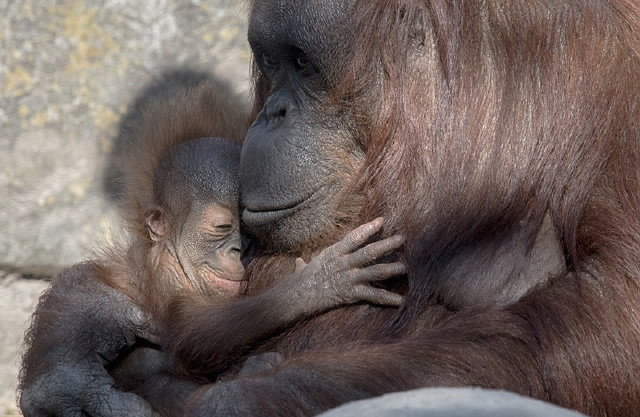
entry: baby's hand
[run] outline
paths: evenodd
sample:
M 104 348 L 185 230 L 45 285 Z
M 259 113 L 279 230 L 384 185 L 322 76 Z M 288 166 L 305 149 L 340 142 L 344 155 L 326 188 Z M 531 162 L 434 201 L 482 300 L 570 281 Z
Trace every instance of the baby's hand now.
M 308 312 L 318 312 L 344 305 L 362 301 L 380 305 L 398 306 L 403 302 L 403 297 L 387 290 L 370 286 L 368 283 L 374 281 L 382 281 L 394 276 L 406 274 L 406 266 L 403 262 L 385 263 L 374 263 L 381 257 L 402 246 L 405 240 L 403 236 L 397 235 L 362 246 L 382 228 L 384 218 L 378 218 L 351 231 L 340 241 L 322 251 L 307 264 L 300 257 L 296 261 L 296 271 L 291 278 L 296 280 L 295 285 L 298 289 L 299 298 L 307 303 Z

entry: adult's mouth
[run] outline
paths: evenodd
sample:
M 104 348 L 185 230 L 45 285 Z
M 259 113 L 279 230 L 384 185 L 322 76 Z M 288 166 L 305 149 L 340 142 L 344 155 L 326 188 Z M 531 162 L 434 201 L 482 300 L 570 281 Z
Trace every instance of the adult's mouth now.
M 267 223 L 271 223 L 282 218 L 290 215 L 296 212 L 298 205 L 293 207 L 283 208 L 282 209 L 260 210 L 252 210 L 248 208 L 244 208 L 242 215 L 242 219 L 246 224 L 253 225 L 258 225 Z
M 300 198 L 296 199 L 292 202 L 269 207 L 265 205 L 246 203 L 242 214 L 242 220 L 249 225 L 261 225 L 274 222 L 282 218 L 290 216 L 294 214 L 306 205 L 316 199 L 316 195 L 324 187 L 320 187 Z

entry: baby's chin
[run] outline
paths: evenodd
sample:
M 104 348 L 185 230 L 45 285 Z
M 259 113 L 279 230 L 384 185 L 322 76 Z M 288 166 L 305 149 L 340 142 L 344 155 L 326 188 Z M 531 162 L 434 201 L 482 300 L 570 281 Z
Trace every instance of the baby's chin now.
M 209 283 L 215 291 L 221 294 L 231 297 L 237 296 L 241 291 L 243 281 L 235 281 L 222 278 L 217 278 L 212 281 L 210 279 Z
M 225 298 L 231 298 L 240 294 L 243 288 L 244 280 L 227 279 L 219 274 L 209 271 L 205 277 L 206 283 L 211 292 Z

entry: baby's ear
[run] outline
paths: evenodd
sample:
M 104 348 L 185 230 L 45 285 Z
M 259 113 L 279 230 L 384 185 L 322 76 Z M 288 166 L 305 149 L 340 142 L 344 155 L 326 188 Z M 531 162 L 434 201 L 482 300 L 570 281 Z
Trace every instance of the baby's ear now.
M 153 206 L 147 210 L 145 218 L 145 223 L 148 231 L 149 237 L 152 241 L 157 242 L 164 240 L 169 235 L 170 229 L 166 211 L 160 206 Z

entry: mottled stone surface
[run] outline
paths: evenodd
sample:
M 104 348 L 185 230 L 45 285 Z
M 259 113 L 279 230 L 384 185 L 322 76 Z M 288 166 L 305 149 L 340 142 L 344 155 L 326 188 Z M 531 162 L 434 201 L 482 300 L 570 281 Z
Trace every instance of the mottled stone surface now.
M 134 111 L 135 104 L 146 96 L 160 93 L 171 84 L 211 76 L 228 81 L 235 93 L 248 95 L 249 53 L 246 43 L 246 17 L 239 0 L 186 1 L 180 0 L 0 0 L 0 416 L 17 414 L 14 397 L 19 342 L 36 298 L 48 282 L 22 279 L 24 273 L 43 277 L 87 257 L 90 250 L 119 234 L 121 226 L 113 198 L 117 191 L 108 180 L 114 159 L 118 154 L 118 136 L 121 123 Z
M 0 416 L 18 415 L 15 398 L 15 390 L 18 372 L 19 356 L 23 335 L 23 330 L 27 325 L 29 318 L 39 296 L 48 285 L 47 281 L 35 279 L 23 279 L 18 273 L 8 273 L 0 272 L 0 304 L 2 311 L 0 315 Z
M 155 79 L 168 72 L 189 69 L 199 76 L 208 73 L 230 81 L 237 91 L 247 91 L 249 53 L 246 44 L 245 16 L 237 1 L 133 0 L 114 0 L 24 1 L 0 0 L 0 148 L 0 264 L 27 266 L 60 266 L 76 262 L 86 256 L 85 248 L 94 244 L 104 232 L 119 227 L 111 202 L 103 194 L 103 177 L 117 144 L 119 122 L 130 106 Z

